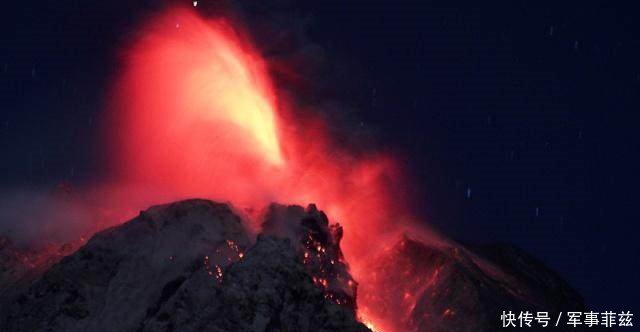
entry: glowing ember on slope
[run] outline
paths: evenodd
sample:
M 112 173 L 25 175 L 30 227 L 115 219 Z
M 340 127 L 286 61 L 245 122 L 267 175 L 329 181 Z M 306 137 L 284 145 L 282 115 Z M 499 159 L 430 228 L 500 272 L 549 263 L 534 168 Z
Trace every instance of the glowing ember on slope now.
M 108 140 L 111 146 L 117 181 L 135 184 L 147 188 L 163 199 L 197 197 L 231 201 L 235 206 L 259 209 L 274 201 L 287 204 L 318 203 L 334 222 L 339 222 L 345 229 L 343 249 L 358 282 L 366 283 L 370 272 L 367 267 L 357 264 L 368 254 L 386 241 L 387 235 L 406 222 L 405 196 L 401 190 L 399 171 L 393 159 L 382 153 L 353 154 L 332 140 L 323 121 L 284 108 L 286 101 L 278 100 L 267 73 L 267 65 L 238 30 L 225 20 L 206 21 L 188 9 L 173 9 L 150 21 L 124 53 L 124 69 L 114 89 L 111 128 Z M 304 259 L 320 258 L 324 253 L 324 248 L 310 245 Z M 153 196 L 136 200 L 155 203 Z M 318 283 L 325 286 L 321 278 Z

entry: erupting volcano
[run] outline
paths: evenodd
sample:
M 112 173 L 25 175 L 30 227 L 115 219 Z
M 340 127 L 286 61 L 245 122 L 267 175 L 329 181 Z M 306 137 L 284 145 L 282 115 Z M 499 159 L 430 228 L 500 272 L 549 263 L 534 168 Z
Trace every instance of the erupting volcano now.
M 113 157 L 113 167 L 119 180 L 137 183 L 170 193 L 177 198 L 198 196 L 229 201 L 238 207 L 260 209 L 272 202 L 304 204 L 315 202 L 349 230 L 354 220 L 361 220 L 358 225 L 369 230 L 367 237 L 396 228 L 407 215 L 403 206 L 405 198 L 399 188 L 401 172 L 391 156 L 375 152 L 352 154 L 326 134 L 327 124 L 309 114 L 303 114 L 287 108 L 288 102 L 280 98 L 269 77 L 268 64 L 250 44 L 249 39 L 228 21 L 221 19 L 208 21 L 185 9 L 169 11 L 142 27 L 139 35 L 123 53 L 124 69 L 114 88 L 111 112 L 112 120 L 108 139 Z M 345 237 L 345 250 L 350 254 L 359 252 L 357 233 Z
M 99 232 L 86 242 L 85 238 L 46 255 L 18 249 L 10 240 L 0 237 L 0 329 L 27 331 L 47 329 L 54 331 L 114 330 L 131 331 L 378 331 L 492 331 L 501 309 L 585 310 L 581 298 L 557 276 L 534 259 L 510 246 L 468 248 L 436 233 L 412 216 L 402 168 L 395 155 L 374 150 L 356 150 L 330 134 L 333 124 L 315 114 L 303 112 L 271 78 L 272 63 L 264 57 L 238 22 L 225 18 L 202 18 L 192 9 L 174 8 L 148 19 L 120 51 L 121 68 L 110 91 L 104 139 L 111 173 L 104 183 L 86 191 L 85 196 L 99 200 L 100 223 L 91 229 Z M 142 209 L 147 209 L 125 224 L 109 227 Z M 147 208 L 166 201 L 178 202 Z
M 161 192 L 172 198 L 203 197 L 226 201 L 248 210 L 259 211 L 272 202 L 303 205 L 314 202 L 345 228 L 343 248 L 357 279 L 363 283 L 370 272 L 358 262 L 373 251 L 371 245 L 399 230 L 408 218 L 404 204 L 405 197 L 399 189 L 401 171 L 391 156 L 371 151 L 364 153 L 351 153 L 327 135 L 328 124 L 317 118 L 286 107 L 289 103 L 281 98 L 269 77 L 268 64 L 251 44 L 248 37 L 233 23 L 224 19 L 205 20 L 186 8 L 169 11 L 145 24 L 139 34 L 123 52 L 124 68 L 115 85 L 108 141 L 115 157 L 113 164 L 118 181 L 132 183 Z
M 124 69 L 115 86 L 111 108 L 112 124 L 108 138 L 114 158 L 113 164 L 118 180 L 141 185 L 175 198 L 202 197 L 226 201 L 248 210 L 259 211 L 272 202 L 303 205 L 314 202 L 324 209 L 332 220 L 340 223 L 345 229 L 343 248 L 357 279 L 363 283 L 370 272 L 358 262 L 376 249 L 372 245 L 380 246 L 393 232 L 397 232 L 410 220 L 404 204 L 406 197 L 400 189 L 401 171 L 391 156 L 373 151 L 366 153 L 352 153 L 328 136 L 326 123 L 310 114 L 302 114 L 281 97 L 269 76 L 268 63 L 251 44 L 249 38 L 231 21 L 224 19 L 207 20 L 186 9 L 176 9 L 165 13 L 142 26 L 139 34 L 123 52 Z

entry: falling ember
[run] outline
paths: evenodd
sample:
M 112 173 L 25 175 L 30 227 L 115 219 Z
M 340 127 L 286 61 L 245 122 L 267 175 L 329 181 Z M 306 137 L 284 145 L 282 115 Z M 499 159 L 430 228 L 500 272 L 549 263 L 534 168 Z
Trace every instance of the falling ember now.
M 341 223 L 345 230 L 342 246 L 353 275 L 361 283 L 366 283 L 372 271 L 360 260 L 378 247 L 382 248 L 396 231 L 411 221 L 405 205 L 407 197 L 402 190 L 400 170 L 392 157 L 375 151 L 354 154 L 328 136 L 327 124 L 309 114 L 303 114 L 287 101 L 277 98 L 277 92 L 268 75 L 268 64 L 232 22 L 222 19 L 206 20 L 198 16 L 193 9 L 171 9 L 141 27 L 139 33 L 122 52 L 123 70 L 116 80 L 111 98 L 110 118 L 107 139 L 111 152 L 115 181 L 144 188 L 151 193 L 140 194 L 135 201 L 149 205 L 165 200 L 199 197 L 231 202 L 237 207 L 260 209 L 272 202 L 304 205 L 314 202 L 324 210 L 332 221 Z M 223 271 L 217 266 L 208 273 L 221 280 Z M 240 259 L 244 255 L 235 244 L 227 242 Z M 326 248 L 315 246 L 316 252 L 312 255 L 323 255 Z M 359 303 L 365 309 L 367 303 Z

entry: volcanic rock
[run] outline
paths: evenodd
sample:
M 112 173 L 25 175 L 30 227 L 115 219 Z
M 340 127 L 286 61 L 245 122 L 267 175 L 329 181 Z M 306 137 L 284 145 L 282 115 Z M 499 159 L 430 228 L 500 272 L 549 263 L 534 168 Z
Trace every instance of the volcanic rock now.
M 367 302 L 376 304 L 376 311 L 392 322 L 395 330 L 408 331 L 454 332 L 459 331 L 500 331 L 505 329 L 501 320 L 501 313 L 512 311 L 517 319 L 520 312 L 528 311 L 535 317 L 538 312 L 547 312 L 552 319 L 547 327 L 543 327 L 534 321 L 530 327 L 521 327 L 529 331 L 565 330 L 578 331 L 601 331 L 606 330 L 597 326 L 589 328 L 583 325 L 576 328 L 567 325 L 566 319 L 555 329 L 555 319 L 560 311 L 566 316 L 568 311 L 583 312 L 589 311 L 580 295 L 554 272 L 523 251 L 511 245 L 465 246 L 453 243 L 449 246 L 430 245 L 405 236 L 378 256 L 371 259 L 369 263 L 375 272 L 370 280 L 361 290 L 361 296 L 366 298 Z
M 253 247 L 241 220 L 228 205 L 204 200 L 189 200 L 150 208 L 129 222 L 98 233 L 76 252 L 57 263 L 23 289 L 0 300 L 0 331 L 286 331 L 369 331 L 355 319 L 353 306 L 341 305 L 328 298 L 324 289 L 315 285 L 307 267 L 299 258 L 299 251 L 289 238 L 261 234 Z M 313 223 L 317 219 L 307 218 L 305 223 Z
M 327 216 L 313 204 L 309 205 L 306 210 L 299 206 L 284 206 L 276 204 L 271 204 L 262 227 L 262 234 L 284 236 L 293 242 L 299 260 L 303 262 L 307 271 L 312 277 L 313 282 L 324 291 L 325 297 L 339 304 L 355 311 L 356 305 L 357 284 L 350 274 L 340 247 L 340 242 L 343 235 L 343 228 L 338 224 L 330 225 Z

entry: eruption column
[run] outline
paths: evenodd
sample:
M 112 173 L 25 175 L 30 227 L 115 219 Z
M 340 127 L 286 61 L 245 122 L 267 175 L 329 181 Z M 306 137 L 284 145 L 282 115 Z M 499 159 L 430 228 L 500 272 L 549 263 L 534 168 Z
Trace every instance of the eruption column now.
M 231 202 L 238 207 L 260 209 L 274 201 L 287 204 L 302 204 L 315 203 L 327 212 L 330 219 L 344 226 L 343 249 L 355 277 L 363 284 L 371 271 L 357 263 L 382 246 L 409 216 L 405 207 L 406 197 L 400 189 L 400 171 L 391 156 L 373 151 L 366 153 L 353 154 L 329 137 L 326 123 L 308 114 L 304 115 L 282 106 L 288 104 L 276 98 L 276 90 L 269 79 L 268 64 L 231 22 L 222 19 L 206 20 L 187 9 L 171 9 L 152 19 L 141 27 L 138 34 L 122 52 L 123 68 L 115 83 L 111 99 L 110 118 L 107 137 L 116 181 L 148 188 L 153 194 L 146 198 L 149 204 L 157 203 L 158 197 L 176 199 L 198 196 Z M 359 303 L 365 309 L 367 303 Z

